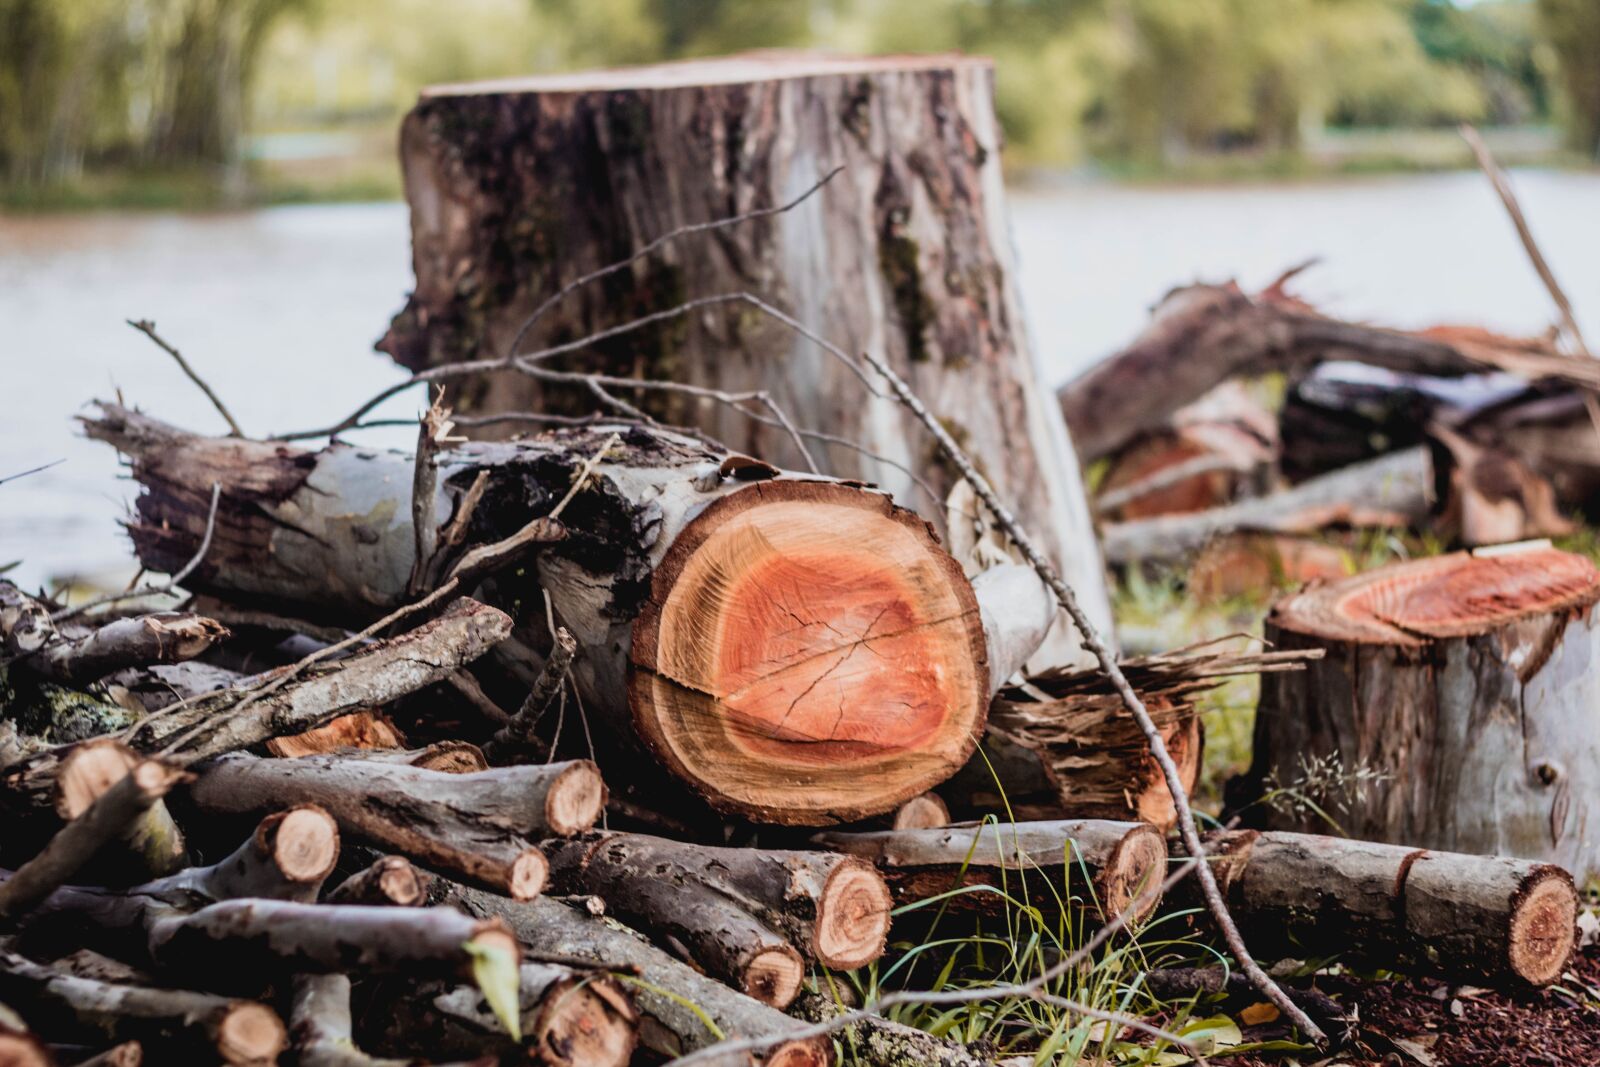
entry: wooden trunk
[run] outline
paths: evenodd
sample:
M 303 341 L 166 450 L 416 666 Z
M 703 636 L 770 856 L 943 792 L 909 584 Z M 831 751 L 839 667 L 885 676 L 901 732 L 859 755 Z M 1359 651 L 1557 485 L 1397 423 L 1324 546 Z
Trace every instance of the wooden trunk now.
M 969 580 L 924 522 L 868 487 L 756 465 L 668 431 L 604 425 L 511 443 L 481 443 L 440 455 L 434 518 L 443 527 L 459 518 L 482 477 L 460 556 L 542 521 L 540 541 L 477 592 L 511 613 L 518 625 L 493 655 L 527 683 L 551 640 L 542 592 L 579 647 L 570 673 L 595 731 L 615 791 L 647 790 L 646 804 L 671 805 L 648 773 L 658 763 L 712 807 L 769 822 L 820 826 L 886 812 L 949 777 L 970 755 L 993 693 L 1039 645 L 1055 614 L 1055 604 L 1031 570 L 1005 563 Z M 113 406 L 86 427 L 131 457 L 134 476 L 145 487 L 131 531 L 142 561 L 167 570 L 193 554 L 208 520 L 211 484 L 222 482 L 213 548 L 186 585 L 248 604 L 285 604 L 367 620 L 404 601 L 416 553 L 411 521 L 412 458 L 337 445 L 314 453 L 260 442 L 198 437 Z M 577 471 L 603 451 L 603 457 L 557 521 L 539 519 L 570 491 Z
M 902 375 L 970 452 L 1027 528 L 1046 545 L 1101 631 L 1110 631 L 1110 609 L 1075 456 L 1065 424 L 1038 383 L 1014 281 L 989 61 L 952 56 L 843 59 L 764 53 L 663 66 L 431 88 L 403 122 L 401 156 L 412 220 L 415 291 L 379 346 L 411 369 L 505 355 L 528 314 L 566 282 L 628 255 L 671 230 L 788 203 L 834 167 L 844 168 L 817 194 L 791 211 L 671 243 L 626 270 L 570 295 L 528 331 L 517 351 L 533 351 L 697 298 L 748 290 L 849 353 L 872 349 Z M 764 390 L 803 429 L 840 436 L 891 463 L 835 443 L 810 442 L 825 472 L 883 485 L 903 504 L 938 522 L 954 478 L 914 419 L 875 381 L 875 391 L 817 345 L 742 303 L 726 303 L 607 341 L 552 367 L 571 366 L 737 391 Z M 689 396 L 628 395 L 667 422 L 698 425 L 732 447 L 797 470 L 802 460 L 785 431 Z M 554 395 L 527 377 L 506 375 L 471 382 L 452 395 L 473 411 L 505 412 L 594 405 L 581 390 Z M 1077 656 L 1071 631 L 1060 634 L 1051 665 Z M 918 494 L 917 476 L 929 483 L 936 498 Z
M 1321 648 L 1328 654 L 1303 672 L 1263 677 L 1251 772 L 1231 793 L 1242 799 L 1272 794 L 1275 801 L 1253 809 L 1278 829 L 1327 829 L 1326 820 L 1298 798 L 1308 797 L 1353 837 L 1458 852 L 1508 855 L 1560 864 L 1582 880 L 1600 872 L 1600 668 L 1600 627 L 1591 608 L 1600 596 L 1600 572 L 1584 557 L 1534 545 L 1443 556 L 1392 565 L 1281 600 L 1268 619 L 1267 638 L 1278 649 Z

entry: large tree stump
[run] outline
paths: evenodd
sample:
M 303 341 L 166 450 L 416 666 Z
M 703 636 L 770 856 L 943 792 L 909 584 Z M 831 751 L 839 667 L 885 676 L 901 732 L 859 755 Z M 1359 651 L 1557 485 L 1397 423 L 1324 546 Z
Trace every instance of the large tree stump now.
M 578 645 L 570 673 L 587 713 L 598 719 L 602 761 L 617 792 L 643 789 L 650 805 L 670 806 L 656 763 L 694 795 L 721 810 L 776 824 L 825 825 L 884 813 L 951 776 L 971 754 L 991 696 L 1039 645 L 1056 611 L 1053 599 L 1030 569 L 1003 563 L 970 580 L 921 520 L 871 488 L 821 477 L 784 473 L 663 430 L 603 425 L 511 443 L 478 443 L 440 455 L 434 516 L 442 527 L 460 518 L 483 478 L 460 549 L 464 554 L 513 534 L 567 496 L 577 471 L 604 451 L 591 477 L 522 557 L 478 592 L 516 616 L 519 626 L 494 654 L 530 679 L 542 664 L 533 649 L 550 640 L 543 595 Z M 134 477 L 145 487 L 131 531 L 142 561 L 165 569 L 192 555 L 207 524 L 212 484 L 221 482 L 214 548 L 185 584 L 245 603 L 301 605 L 366 621 L 407 600 L 414 558 L 411 457 L 334 445 L 315 453 L 262 442 L 198 437 L 109 404 L 86 429 L 131 457 Z
M 1256 724 L 1255 762 L 1239 796 L 1258 795 L 1275 786 L 1324 795 L 1310 798 L 1354 837 L 1459 852 L 1506 855 L 1558 863 L 1582 879 L 1600 870 L 1600 627 L 1591 608 L 1600 596 L 1600 571 L 1580 556 L 1536 546 L 1438 557 L 1393 565 L 1297 594 L 1278 603 L 1268 620 L 1267 637 L 1278 649 L 1323 648 L 1328 654 L 1302 672 L 1265 676 Z M 1322 816 L 1280 794 L 1280 803 L 1259 808 L 1275 829 L 1325 829 Z M 1362 788 L 1353 779 L 1360 771 L 1370 779 Z
M 568 297 L 526 333 L 518 351 L 532 351 L 699 297 L 748 290 L 848 352 L 870 349 L 886 359 L 973 454 L 997 490 L 1054 556 L 1092 618 L 1109 631 L 1110 609 L 1074 452 L 1062 418 L 1038 386 L 1017 293 L 1004 201 L 990 61 L 959 56 L 839 58 L 764 53 L 662 66 L 431 88 L 401 128 L 401 157 L 412 218 L 415 291 L 379 346 L 411 369 L 506 354 L 528 314 L 567 281 L 630 254 L 671 230 L 787 203 L 837 165 L 844 169 L 818 194 L 792 211 L 670 244 L 623 272 Z M 917 475 L 942 499 L 955 480 L 911 415 L 811 342 L 741 303 L 727 303 L 602 343 L 562 364 L 738 391 L 765 390 L 802 427 L 847 438 L 890 464 L 838 444 L 811 443 L 829 472 L 886 486 L 902 505 L 942 521 L 940 501 L 917 496 Z M 666 422 L 697 425 L 733 447 L 794 469 L 801 457 L 783 430 L 685 396 L 632 397 Z M 553 394 L 524 377 L 476 380 L 454 395 L 469 409 L 498 412 L 593 404 L 588 394 Z M 1077 642 L 1066 633 L 1051 662 L 1069 661 Z

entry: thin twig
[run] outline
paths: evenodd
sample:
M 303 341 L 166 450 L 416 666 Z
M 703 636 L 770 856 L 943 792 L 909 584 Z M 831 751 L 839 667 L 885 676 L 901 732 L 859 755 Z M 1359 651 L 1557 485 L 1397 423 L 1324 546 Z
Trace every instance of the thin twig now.
M 129 589 L 123 592 L 94 598 L 82 604 L 56 612 L 50 616 L 51 621 L 57 623 L 77 616 L 94 608 L 131 599 L 170 594 L 199 566 L 209 551 L 213 538 L 221 491 L 221 482 L 214 482 L 207 520 L 201 543 L 193 557 L 163 584 Z
M 54 461 L 9 475 L 0 478 L 0 485 L 53 468 L 65 462 L 65 457 Z
M 147 336 L 150 340 L 169 354 L 194 384 L 198 386 L 230 427 L 230 436 L 245 437 L 244 432 L 220 398 L 204 379 L 199 375 L 177 349 L 157 334 L 154 322 L 149 320 L 126 320 L 129 325 Z
M 898 374 L 870 351 L 863 358 L 884 378 L 899 401 L 923 424 L 1041 578 L 1048 585 L 1081 634 L 1085 647 L 1092 653 L 1123 704 L 1139 724 L 1168 785 L 1178 817 L 1178 829 L 1186 847 L 1194 857 L 1204 857 L 1203 847 L 1181 774 L 1147 709 L 1127 680 L 1115 658 L 1067 584 L 1012 515 L 971 460 Z M 1327 1047 L 1327 1036 L 1253 960 L 1230 914 L 1209 865 L 1201 863 L 1196 870 L 1209 909 L 1231 952 L 1257 989 L 1320 1048 Z
M 514 356 L 529 330 L 552 308 L 569 294 L 585 285 L 627 268 L 667 244 L 682 237 L 729 227 L 758 219 L 788 212 L 812 196 L 845 168 L 839 164 L 798 196 L 778 207 L 760 209 L 708 222 L 684 225 L 655 238 L 627 257 L 580 276 L 567 283 L 541 303 L 522 323 L 506 350 L 508 358 Z

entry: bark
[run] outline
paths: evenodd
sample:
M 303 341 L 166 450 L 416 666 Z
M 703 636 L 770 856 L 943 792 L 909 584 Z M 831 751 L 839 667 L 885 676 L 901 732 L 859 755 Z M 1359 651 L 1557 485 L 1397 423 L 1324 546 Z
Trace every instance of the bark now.
M 270 809 L 287 802 L 315 803 L 332 813 L 343 830 L 426 866 L 523 899 L 537 895 L 545 882 L 546 860 L 531 841 L 553 834 L 572 834 L 593 825 L 602 810 L 604 790 L 594 766 L 585 761 L 498 769 L 470 774 L 453 774 L 376 762 L 321 756 L 279 761 L 236 756 L 205 765 L 190 796 L 202 810 L 233 813 Z
M 638 1039 L 639 1015 L 623 983 L 611 977 L 558 964 L 529 962 L 521 965 L 519 989 L 522 1041 L 514 1041 L 484 1004 L 481 992 L 468 986 L 433 983 L 403 991 L 403 999 L 368 1005 L 366 1015 L 378 1014 L 383 1020 L 377 1047 L 398 1049 L 427 1047 L 436 1055 L 467 1057 L 493 1054 L 515 1062 L 535 1062 L 556 1067 L 620 1067 L 628 1063 Z
M 818 845 L 871 860 L 887 880 L 898 907 L 946 894 L 949 907 L 1002 913 L 1020 901 L 1058 912 L 1067 901 L 1105 920 L 1133 908 L 1135 920 L 1149 915 L 1160 901 L 1167 860 L 1163 836 L 1148 824 L 1097 820 L 970 824 L 945 828 L 858 833 L 826 832 L 814 838 Z
M 1255 761 L 1248 775 L 1229 790 L 1240 802 L 1270 794 L 1275 802 L 1255 809 L 1268 826 L 1281 829 L 1318 830 L 1320 817 L 1296 798 L 1308 798 L 1354 837 L 1459 852 L 1519 856 L 1558 864 L 1584 880 L 1600 872 L 1600 849 L 1588 828 L 1600 817 L 1600 756 L 1585 725 L 1600 700 L 1600 675 L 1589 668 L 1600 653 L 1600 626 L 1591 607 L 1600 597 L 1600 573 L 1586 558 L 1535 545 L 1515 549 L 1481 550 L 1391 565 L 1283 599 L 1268 617 L 1267 639 L 1278 649 L 1320 648 L 1327 656 L 1304 672 L 1264 678 L 1255 729 Z
M 838 970 L 853 970 L 882 956 L 889 926 L 890 898 L 881 878 L 864 864 L 827 853 L 702 846 L 637 834 L 601 834 L 548 845 L 553 890 L 561 894 L 599 896 L 610 913 L 659 939 L 674 938 L 685 946 L 702 968 L 753 997 L 781 1009 L 798 993 L 805 969 L 800 955 Z
M 1343 469 L 1261 497 L 1209 510 L 1106 525 L 1102 535 L 1107 560 L 1114 564 L 1176 560 L 1203 547 L 1212 537 L 1241 530 L 1286 533 L 1312 532 L 1331 525 L 1418 527 L 1433 513 L 1433 466 L 1426 448 L 1419 446 Z
M 1503 857 L 1466 855 L 1317 835 L 1232 830 L 1211 835 L 1206 852 L 1225 890 L 1231 911 L 1254 951 L 1270 959 L 1333 956 L 1382 968 L 1438 975 L 1452 981 L 1517 986 L 1547 986 L 1560 977 L 1575 948 L 1578 899 L 1570 874 L 1553 865 Z M 1192 891 L 1183 882 L 1174 902 L 1187 903 Z
M 443 741 L 418 749 L 390 748 L 376 748 L 340 751 L 336 754 L 343 760 L 357 759 L 372 763 L 400 765 L 447 773 L 462 774 L 490 770 L 489 764 L 482 749 L 472 743 L 463 741 Z
M 528 313 L 563 284 L 686 224 L 703 223 L 788 202 L 836 164 L 843 168 L 820 192 L 791 211 L 667 245 L 630 269 L 553 306 L 518 345 L 528 352 L 696 297 L 741 291 L 757 293 L 848 353 L 870 348 L 889 362 L 963 441 L 1040 536 L 1102 630 L 1110 630 L 1110 608 L 1071 440 L 1038 384 L 1013 274 L 989 61 L 945 56 L 854 60 L 765 54 L 653 68 L 430 90 L 403 123 L 401 153 L 412 222 L 416 288 L 381 345 L 412 370 L 506 352 Z M 727 304 L 595 347 L 582 366 L 735 391 L 766 390 L 797 425 L 852 440 L 890 464 L 841 446 L 810 445 L 835 474 L 883 486 L 936 521 L 955 474 L 940 463 L 909 414 L 807 340 L 740 304 Z M 697 425 L 735 448 L 791 468 L 801 457 L 783 429 L 674 395 L 645 405 L 664 421 Z M 573 394 L 505 375 L 465 383 L 457 397 L 474 411 L 534 411 L 574 404 Z M 1049 663 L 1070 662 L 1077 643 L 1066 628 L 1053 639 Z M 916 499 L 915 475 L 931 485 L 933 499 Z
M 200 760 L 315 727 L 364 706 L 378 705 L 436 682 L 462 664 L 478 656 L 506 635 L 511 622 L 503 613 L 463 597 L 438 618 L 394 638 L 372 644 L 263 695 L 250 697 L 228 690 L 161 716 L 149 716 L 127 740 L 140 752 L 175 748 L 178 759 Z M 41 753 L 5 768 L 3 781 L 10 802 L 38 806 L 49 802 L 65 751 L 58 749 Z M 269 682 L 276 676 L 270 672 L 258 679 Z
M 1059 390 L 1058 397 L 1084 463 L 1109 454 L 1141 434 L 1165 426 L 1174 413 L 1228 379 L 1274 371 L 1296 373 L 1324 361 L 1354 361 L 1388 369 L 1448 377 L 1504 371 L 1531 381 L 1549 380 L 1593 387 L 1600 376 L 1593 364 L 1558 354 L 1548 344 L 1461 331 L 1407 332 L 1330 319 L 1282 291 L 1287 277 L 1253 297 L 1234 285 L 1197 284 L 1172 291 L 1158 305 L 1147 328 L 1131 344 Z
M 273 1064 L 286 1046 L 284 1025 L 271 1008 L 255 1002 L 233 1000 L 207 993 L 120 985 L 64 975 L 9 952 L 0 952 L 0 996 L 23 1011 L 40 1034 L 78 1041 L 90 1036 L 113 1042 L 136 1040 L 175 1059 L 168 1062 L 222 1062 L 228 1064 Z
M 417 1067 L 430 1062 L 409 1056 L 394 1059 L 371 1056 L 361 1050 L 354 1042 L 350 1000 L 351 980 L 344 974 L 302 975 L 295 980 L 291 1016 L 291 1030 L 298 1067 Z M 419 1042 L 423 1047 L 436 1048 L 431 1035 L 421 1035 Z M 416 1009 L 409 1003 L 400 1014 L 407 1015 Z M 488 1060 L 474 1061 L 473 1067 L 487 1067 Z M 447 1065 L 437 1063 L 435 1067 L 469 1067 L 465 1064 Z
M 107 849 L 102 852 L 101 869 L 135 877 L 120 880 L 136 881 L 173 874 L 188 864 L 188 852 L 185 837 L 173 819 L 163 799 L 158 799 L 129 822 L 120 836 L 122 850 Z M 107 739 L 86 742 L 63 756 L 61 771 L 56 780 L 55 812 L 64 820 L 74 820 L 140 763 L 139 757 L 123 744 Z
M 507 922 L 530 954 L 555 959 L 588 962 L 607 969 L 633 968 L 639 980 L 629 986 L 645 1019 L 640 1032 L 641 1043 L 664 1056 L 675 1057 L 715 1044 L 718 1038 L 705 1022 L 708 1018 L 724 1036 L 732 1038 L 781 1038 L 805 1025 L 684 965 L 624 927 L 543 898 L 523 903 L 459 886 L 440 885 L 442 898 L 476 916 L 500 918 Z M 824 1067 L 834 1062 L 831 1043 L 824 1039 L 776 1040 L 763 1056 L 738 1055 L 712 1060 L 719 1067 L 757 1062 L 772 1067 Z
M 326 899 L 328 903 L 407 906 L 420 906 L 426 898 L 431 879 L 402 856 L 384 856 L 366 868 L 346 879 L 328 893 Z
M 1010 811 L 1015 818 L 1044 819 L 1065 816 L 1099 819 L 1138 819 L 1169 831 L 1177 820 L 1171 794 L 1139 726 L 1126 712 L 1117 696 L 1100 693 L 1070 693 L 1042 701 L 1027 692 L 1007 689 L 991 707 L 991 722 L 979 754 L 939 790 L 955 810 L 970 818 Z M 1192 791 L 1198 778 L 1203 748 L 1202 722 L 1193 704 L 1182 697 L 1147 691 L 1144 702 L 1183 776 L 1184 786 Z
M 503 538 L 568 494 L 574 474 L 620 432 L 597 466 L 594 482 L 577 494 L 533 565 L 495 579 L 485 593 L 520 608 L 522 628 L 497 658 L 531 674 L 537 669 L 515 651 L 545 641 L 546 619 L 530 586 L 535 579 L 579 647 L 570 675 L 616 774 L 660 803 L 669 798 L 656 763 L 712 806 L 763 821 L 820 825 L 886 812 L 946 777 L 968 757 L 994 687 L 1034 652 L 1055 614 L 1049 595 L 1025 568 L 1003 566 L 970 582 L 924 524 L 878 491 L 738 462 L 687 437 L 636 427 L 599 427 L 513 443 L 472 445 L 440 456 L 440 520 L 487 474 L 463 548 Z M 190 584 L 234 597 L 311 603 L 365 617 L 403 599 L 415 549 L 409 526 L 407 460 L 337 445 L 315 454 L 231 439 L 197 438 L 115 407 L 88 428 L 132 456 L 135 477 L 146 487 L 132 535 L 146 563 L 183 552 L 203 528 L 213 480 L 224 484 L 217 520 L 228 546 L 198 569 Z
M 62 828 L 43 849 L 0 885 L 0 920 L 17 917 L 49 896 L 110 841 L 122 835 L 130 824 L 187 776 L 182 771 L 153 760 L 140 763 L 90 805 L 81 815 Z

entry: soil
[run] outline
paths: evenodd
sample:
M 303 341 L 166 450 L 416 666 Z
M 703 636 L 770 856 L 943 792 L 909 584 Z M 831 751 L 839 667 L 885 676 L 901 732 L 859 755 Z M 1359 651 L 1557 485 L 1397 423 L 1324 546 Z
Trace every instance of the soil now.
M 1350 976 L 1317 976 L 1314 987 L 1357 1011 L 1360 1031 L 1356 1045 L 1327 1060 L 1307 1060 L 1303 1053 L 1295 1054 L 1300 1063 L 1322 1063 L 1329 1067 L 1571 1067 L 1600 1064 L 1600 946 L 1589 946 L 1576 957 L 1566 975 L 1552 988 L 1536 992 L 1507 993 L 1425 980 L 1364 981 Z M 1264 1055 L 1211 1058 L 1217 1067 L 1281 1067 L 1284 1058 Z M 1268 1023 L 1242 1030 L 1247 1043 L 1286 1037 L 1282 1023 Z

